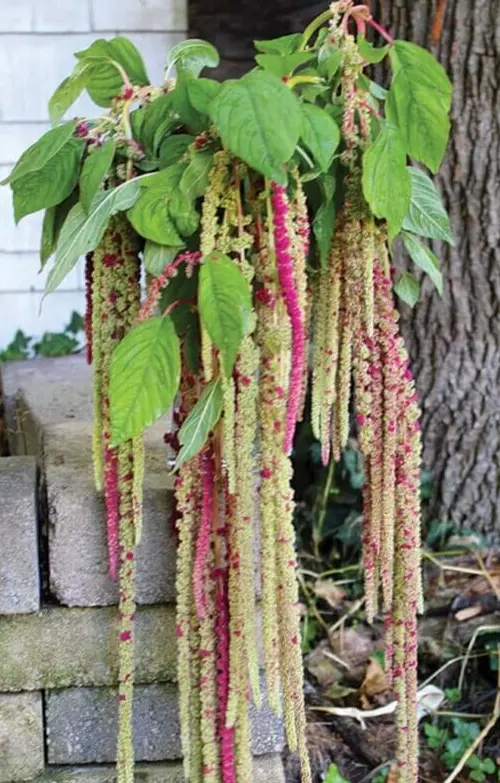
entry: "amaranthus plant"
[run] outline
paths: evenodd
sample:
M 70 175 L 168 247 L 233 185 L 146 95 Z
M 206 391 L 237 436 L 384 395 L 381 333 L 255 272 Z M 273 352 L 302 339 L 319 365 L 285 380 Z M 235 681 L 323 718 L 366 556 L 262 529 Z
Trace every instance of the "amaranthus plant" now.
M 399 235 L 414 262 L 441 288 L 440 263 L 418 236 L 451 242 L 449 221 L 425 167 L 435 174 L 445 151 L 452 89 L 444 71 L 423 48 L 391 38 L 364 6 L 341 0 L 312 22 L 304 33 L 256 43 L 256 68 L 240 79 L 219 83 L 199 74 L 219 62 L 213 46 L 194 39 L 171 49 L 164 85 L 151 87 L 139 53 L 127 39 L 98 40 L 78 55 L 74 72 L 58 87 L 49 105 L 54 127 L 23 155 L 10 175 L 16 219 L 45 208 L 41 252 L 42 264 L 55 255 L 47 280 L 47 294 L 55 290 L 81 256 L 86 254 L 88 359 L 94 364 L 94 460 L 97 486 L 106 499 L 110 576 L 119 580 L 119 736 L 117 754 L 119 783 L 133 782 L 132 721 L 136 546 L 141 534 L 142 431 L 173 406 L 174 429 L 166 438 L 173 451 L 177 508 L 177 624 L 181 730 L 186 780 L 225 783 L 252 781 L 248 702 L 262 703 L 257 634 L 255 539 L 259 548 L 266 701 L 283 716 L 289 747 L 300 754 L 303 783 L 311 780 L 306 746 L 290 460 L 295 430 L 310 392 L 312 424 L 325 460 L 338 459 L 350 433 L 352 403 L 367 470 L 363 545 L 368 619 L 383 611 L 387 633 L 387 662 L 399 703 L 397 752 L 400 783 L 417 781 L 416 616 L 421 600 L 419 553 L 419 413 L 408 359 L 399 331 L 393 293 L 414 305 L 419 285 L 410 273 L 389 268 L 393 243 Z M 83 89 L 108 112 L 101 117 L 59 122 Z M 388 91 L 368 78 L 366 68 L 386 58 L 393 72 Z M 369 27 L 386 41 L 376 47 L 364 38 Z M 140 267 L 146 271 L 146 294 L 141 304 Z

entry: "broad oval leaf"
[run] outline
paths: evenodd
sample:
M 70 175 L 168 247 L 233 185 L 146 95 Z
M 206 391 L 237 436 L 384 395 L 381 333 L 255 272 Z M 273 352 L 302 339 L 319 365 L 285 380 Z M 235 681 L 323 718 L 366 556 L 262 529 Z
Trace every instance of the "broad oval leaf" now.
M 148 85 L 149 81 L 142 58 L 139 52 L 129 39 L 122 36 L 118 36 L 110 40 L 98 39 L 92 43 L 90 47 L 75 54 L 76 58 L 82 61 L 88 61 L 96 66 L 92 68 L 91 77 L 87 85 L 87 89 L 91 98 L 97 105 L 105 107 L 110 106 L 113 99 L 121 92 L 124 82 L 123 77 L 116 65 L 117 63 L 125 72 L 134 85 L 143 86 Z
M 201 39 L 197 39 L 193 38 L 182 41 L 170 49 L 166 65 L 171 66 L 180 63 L 183 68 L 191 72 L 194 76 L 198 76 L 202 69 L 206 67 L 213 68 L 219 66 L 220 58 L 217 49 L 210 43 Z
M 161 245 L 148 240 L 145 243 L 143 254 L 144 264 L 146 271 L 156 277 L 162 274 L 167 264 L 172 263 L 180 251 L 180 247 L 176 247 Z
M 251 295 L 249 283 L 235 263 L 228 257 L 218 251 L 214 251 L 205 257 L 201 266 L 198 299 L 201 322 L 206 329 L 212 341 L 220 352 L 225 372 L 228 377 L 232 372 L 251 307 Z
M 192 157 L 186 169 L 183 174 L 179 185 L 181 190 L 191 199 L 196 199 L 204 193 L 209 182 L 209 178 L 210 172 L 213 166 L 213 153 L 207 151 L 195 153 Z
M 338 126 L 334 120 L 322 109 L 309 103 L 301 104 L 301 108 L 303 119 L 301 138 L 312 154 L 316 162 L 323 172 L 328 169 L 340 141 L 340 132 Z
M 216 379 L 206 386 L 200 398 L 184 422 L 179 432 L 179 439 L 181 446 L 174 468 L 176 471 L 185 462 L 198 454 L 208 440 L 209 435 L 219 420 L 222 413 L 222 391 L 220 379 Z
M 270 54 L 287 55 L 296 52 L 302 44 L 302 33 L 293 33 L 295 34 L 286 35 L 275 39 L 265 40 L 255 40 L 254 44 L 257 50 L 266 53 Z
M 91 77 L 93 65 L 89 62 L 78 62 L 70 76 L 63 80 L 53 94 L 49 101 L 49 113 L 50 119 L 53 125 L 57 125 L 66 112 L 73 104 L 87 86 Z
M 127 214 L 129 220 L 136 231 L 143 237 L 159 244 L 183 246 L 183 241 L 179 235 L 170 216 L 169 207 L 170 194 L 159 188 L 148 188 L 143 190 L 139 198 Z
M 391 46 L 389 52 L 393 71 L 396 76 L 400 70 L 405 72 L 409 81 L 420 84 L 430 90 L 438 92 L 444 109 L 450 111 L 453 89 L 449 78 L 443 66 L 425 49 L 411 42 L 396 40 Z
M 27 149 L 21 156 L 19 160 L 7 178 L 3 180 L 0 184 L 4 185 L 10 182 L 11 183 L 31 172 L 35 172 L 45 167 L 54 156 L 58 154 L 64 145 L 66 145 L 70 139 L 76 126 L 76 122 L 72 121 L 63 124 L 46 132 L 41 138 Z
M 113 160 L 115 149 L 115 143 L 113 139 L 109 139 L 100 147 L 95 149 L 89 154 L 84 163 L 81 174 L 79 183 L 80 189 L 80 201 L 85 211 L 89 212 L 93 201 L 101 186 L 103 181 L 111 166 Z
M 406 155 L 405 146 L 398 129 L 389 123 L 384 123 L 376 140 L 364 153 L 362 182 L 364 195 L 374 215 L 379 218 L 386 218 L 391 239 L 400 231 L 404 219 L 408 211 L 411 197 L 411 182 L 410 175 L 406 166 Z
M 281 78 L 292 74 L 294 70 L 300 66 L 309 62 L 317 57 L 315 53 L 307 52 L 298 52 L 286 55 L 270 54 L 258 54 L 255 58 L 256 62 L 265 70 Z
M 329 81 L 330 81 L 337 72 L 340 67 L 342 60 L 342 52 L 327 41 L 320 49 L 318 53 L 318 73 Z
M 403 222 L 403 228 L 418 235 L 433 239 L 441 239 L 453 245 L 453 237 L 448 214 L 442 204 L 438 190 L 432 180 L 422 171 L 415 167 L 408 167 L 412 183 L 411 201 L 409 211 Z
M 284 185 L 287 179 L 283 166 L 293 155 L 302 127 L 302 116 L 297 98 L 278 78 L 267 72 L 253 71 L 239 80 L 230 80 L 225 83 L 211 105 L 210 116 L 221 136 L 224 145 L 232 152 L 262 174 Z
M 139 196 L 140 190 L 140 178 L 130 180 L 115 188 L 98 195 L 89 214 L 86 214 L 81 204 L 77 203 L 70 211 L 60 233 L 57 249 L 55 263 L 48 276 L 45 291 L 45 297 L 55 290 L 77 262 L 78 258 L 84 255 L 95 248 L 101 239 L 111 216 L 132 206 Z
M 171 129 L 175 127 L 177 121 L 173 103 L 172 94 L 168 93 L 158 97 L 148 105 L 139 110 L 142 114 L 141 118 L 140 129 L 137 139 L 144 147 L 147 153 L 153 157 L 156 157 L 159 147 L 165 136 Z
M 196 137 L 186 134 L 180 134 L 167 137 L 162 143 L 160 147 L 159 154 L 160 168 L 164 169 L 179 161 L 183 157 L 187 150 L 194 141 Z
M 365 36 L 358 36 L 357 41 L 357 45 L 360 53 L 364 60 L 369 63 L 374 64 L 380 63 L 385 58 L 389 51 L 390 47 L 389 45 L 384 46 L 379 48 L 374 46 L 363 37 Z
M 80 163 L 84 147 L 84 141 L 77 139 L 70 139 L 56 154 L 50 158 L 44 167 L 16 179 L 12 184 L 15 220 L 17 224 L 23 217 L 43 209 L 47 209 L 56 205 L 65 200 L 72 192 L 77 182 L 80 169 Z
M 46 210 L 44 215 L 40 247 L 40 252 L 41 270 L 56 249 L 61 229 L 71 209 L 78 202 L 78 193 L 74 189 L 69 197 L 59 204 Z
M 432 251 L 421 243 L 414 235 L 404 232 L 402 236 L 405 248 L 413 261 L 423 272 L 427 274 L 435 286 L 439 294 L 443 295 L 443 280 L 438 259 Z
M 183 236 L 189 237 L 197 230 L 200 220 L 200 216 L 194 205 L 194 201 L 181 190 L 177 189 L 171 195 L 168 206 L 170 214 L 179 233 Z
M 394 288 L 395 293 L 407 304 L 412 308 L 414 307 L 418 300 L 420 292 L 420 286 L 418 282 L 412 274 L 405 271 L 401 275 L 395 285 Z
M 191 133 L 196 134 L 208 129 L 208 125 L 207 116 L 197 110 L 191 102 L 188 90 L 190 85 L 196 81 L 196 79 L 192 72 L 182 67 L 180 62 L 177 67 L 177 76 L 174 90 L 172 94 L 173 105 L 181 124 L 185 125 L 186 129 Z
M 112 443 L 116 445 L 136 436 L 167 412 L 172 403 L 179 388 L 180 376 L 180 349 L 179 342 L 172 320 L 169 316 L 158 316 L 140 324 L 127 334 L 114 351 L 111 359 L 109 393 L 111 421 Z
M 187 88 L 189 100 L 194 108 L 203 114 L 209 115 L 209 108 L 211 103 L 221 88 L 221 84 L 214 80 L 207 78 L 197 78 L 188 82 Z

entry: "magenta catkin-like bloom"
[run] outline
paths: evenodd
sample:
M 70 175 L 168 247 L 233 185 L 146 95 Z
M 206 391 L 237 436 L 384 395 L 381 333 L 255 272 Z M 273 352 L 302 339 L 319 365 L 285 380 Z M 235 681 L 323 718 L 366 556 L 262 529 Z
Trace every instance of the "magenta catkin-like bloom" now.
M 138 321 L 143 322 L 153 315 L 155 309 L 159 302 L 162 290 L 167 286 L 171 278 L 176 277 L 178 268 L 185 262 L 187 266 L 187 277 L 191 276 L 193 267 L 201 260 L 201 252 L 189 252 L 181 253 L 172 263 L 166 264 L 162 273 L 152 281 L 146 298 L 142 304 L 138 316 Z
M 92 300 L 93 272 L 94 268 L 93 257 L 93 253 L 91 252 L 86 255 L 85 272 L 85 286 L 86 308 L 84 323 L 85 328 L 86 346 L 86 359 L 88 365 L 92 364 L 92 325 L 93 313 Z
M 226 717 L 229 695 L 229 677 L 230 673 L 229 646 L 229 619 L 227 585 L 228 574 L 226 568 L 218 568 L 216 575 L 217 584 L 216 601 L 216 618 L 215 622 L 216 644 L 217 687 L 218 709 L 218 728 L 220 748 L 220 756 L 221 778 L 222 783 L 236 783 L 236 775 L 234 749 L 234 728 L 226 726 Z
M 205 450 L 199 457 L 200 472 L 202 484 L 202 503 L 200 525 L 196 545 L 196 553 L 193 574 L 193 592 L 197 614 L 200 619 L 205 618 L 206 608 L 206 602 L 204 589 L 205 579 L 205 570 L 210 550 L 213 504 L 213 463 L 211 450 Z
M 112 448 L 108 445 L 104 446 L 104 493 L 106 509 L 107 534 L 109 565 L 109 574 L 111 579 L 116 580 L 118 567 L 119 541 L 119 525 L 120 515 L 119 511 L 120 501 L 120 495 L 118 483 L 118 456 L 116 448 Z
M 299 298 L 296 282 L 294 278 L 293 261 L 290 238 L 288 234 L 287 221 L 289 206 L 285 188 L 272 182 L 272 202 L 274 226 L 274 237 L 277 269 L 283 296 L 291 326 L 292 348 L 289 392 L 286 421 L 284 450 L 287 455 L 291 452 L 296 423 L 300 409 L 302 386 L 305 358 L 305 335 L 304 331 L 305 321 Z

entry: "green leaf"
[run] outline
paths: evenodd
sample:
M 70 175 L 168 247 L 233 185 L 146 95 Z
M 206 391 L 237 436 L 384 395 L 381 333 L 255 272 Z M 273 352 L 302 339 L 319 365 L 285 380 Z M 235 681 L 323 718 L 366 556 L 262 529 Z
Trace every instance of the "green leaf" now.
M 169 202 L 174 191 L 178 188 L 180 180 L 185 169 L 184 164 L 176 164 L 145 179 L 142 188 L 141 195 L 128 212 L 127 216 L 135 230 L 143 237 L 159 244 L 181 247 L 185 244 L 177 232 L 169 212 Z
M 208 115 L 210 105 L 213 100 L 221 88 L 221 84 L 214 80 L 207 78 L 199 78 L 189 81 L 187 87 L 189 100 L 192 106 L 200 113 Z
M 200 220 L 200 216 L 194 205 L 193 200 L 180 189 L 176 189 L 172 194 L 169 200 L 169 212 L 174 222 L 176 228 L 182 236 L 190 236 L 197 230 Z
M 162 143 L 160 147 L 159 154 L 160 168 L 164 169 L 179 161 L 184 155 L 189 147 L 194 141 L 196 137 L 186 134 L 168 136 Z
M 87 87 L 90 96 L 97 105 L 105 107 L 110 106 L 112 101 L 122 90 L 124 83 L 123 77 L 116 65 L 121 66 L 133 84 L 140 86 L 146 86 L 149 81 L 142 58 L 139 52 L 129 39 L 119 36 L 110 40 L 98 39 L 92 43 L 90 47 L 75 54 L 76 58 L 82 61 L 88 61 L 94 65 Z
M 324 783 L 349 783 L 340 773 L 339 769 L 335 764 L 331 764 L 328 769 L 326 777 L 324 779 Z
M 194 38 L 182 41 L 170 49 L 167 61 L 168 66 L 179 64 L 186 70 L 191 72 L 196 78 L 204 67 L 215 68 L 219 65 L 220 59 L 217 49 L 213 45 L 206 41 Z
M 36 142 L 25 151 L 7 178 L 3 180 L 0 184 L 4 185 L 8 183 L 12 183 L 31 172 L 35 172 L 45 167 L 53 157 L 57 155 L 70 139 L 76 126 L 76 121 L 71 121 L 52 129 L 47 132 Z
M 178 470 L 181 465 L 198 454 L 207 441 L 209 435 L 219 420 L 222 412 L 222 391 L 220 378 L 208 384 L 205 388 L 200 398 L 184 422 L 179 432 L 179 439 L 181 446 L 174 469 Z
M 100 148 L 95 148 L 85 161 L 82 170 L 79 183 L 80 187 L 80 201 L 85 211 L 88 213 L 91 207 L 93 201 L 100 188 L 105 177 L 108 173 L 113 160 L 115 149 L 115 143 L 113 139 L 109 139 Z
M 181 123 L 186 126 L 190 133 L 197 134 L 207 129 L 207 117 L 198 111 L 191 103 L 189 96 L 188 87 L 196 80 L 191 72 L 177 65 L 177 76 L 175 88 L 172 94 L 173 104 Z
M 60 232 L 69 212 L 78 200 L 78 192 L 75 190 L 61 203 L 53 207 L 48 208 L 45 212 L 42 227 L 40 250 L 41 270 L 44 267 L 47 261 L 52 255 L 55 252 Z
M 433 239 L 441 239 L 453 245 L 453 237 L 449 217 L 442 204 L 440 196 L 434 183 L 423 171 L 414 167 L 408 167 L 412 183 L 411 201 L 409 211 L 403 222 L 403 228 L 418 235 Z
M 209 176 L 213 166 L 213 153 L 207 151 L 194 154 L 189 164 L 185 170 L 180 181 L 180 189 L 191 199 L 195 199 L 204 194 L 209 182 Z
M 298 33 L 292 34 L 269 40 L 257 40 L 253 42 L 257 50 L 269 54 L 288 55 L 297 51 L 302 42 L 302 34 Z
M 132 206 L 139 196 L 140 190 L 140 178 L 130 180 L 115 188 L 106 191 L 98 195 L 88 216 L 79 202 L 70 211 L 60 233 L 57 249 L 55 263 L 48 276 L 46 285 L 45 296 L 54 291 L 74 266 L 79 258 L 95 248 L 103 236 L 111 216 Z
M 330 81 L 337 72 L 340 67 L 342 59 L 342 54 L 340 50 L 329 43 L 325 43 L 320 49 L 318 53 L 318 71 L 320 75 Z
M 359 36 L 357 39 L 357 45 L 362 58 L 367 62 L 373 64 L 379 63 L 385 58 L 389 51 L 390 46 L 388 45 L 378 48 L 374 46 L 363 37 L 365 36 Z
M 316 162 L 323 172 L 328 169 L 340 141 L 340 132 L 338 127 L 334 120 L 322 109 L 311 104 L 306 103 L 301 105 L 303 120 L 301 138 L 312 154 Z
M 163 273 L 166 265 L 172 263 L 180 251 L 180 247 L 175 247 L 160 245 L 147 239 L 143 253 L 145 270 L 156 277 Z
M 425 164 L 434 174 L 439 169 L 449 137 L 450 123 L 447 113 L 450 107 L 451 97 L 451 85 L 444 70 L 427 51 L 407 42 L 396 41 L 390 49 L 391 60 L 395 74 L 386 102 L 386 113 L 388 120 L 399 127 L 406 146 L 407 153 L 413 158 Z
M 417 302 L 419 297 L 420 289 L 419 283 L 411 273 L 404 271 L 398 280 L 394 288 L 395 293 L 408 305 L 413 308 Z
M 159 147 L 165 136 L 170 130 L 176 126 L 177 120 L 173 102 L 173 97 L 171 93 L 167 93 L 158 97 L 146 106 L 139 110 L 141 113 L 140 122 L 135 137 L 144 147 L 148 155 L 156 157 Z
M 433 252 L 427 247 L 421 244 L 414 235 L 403 232 L 402 236 L 405 247 L 410 256 L 416 265 L 426 273 L 434 284 L 440 295 L 443 295 L 443 281 L 439 261 Z
M 81 157 L 85 146 L 83 140 L 71 139 L 47 162 L 44 167 L 16 179 L 11 185 L 13 192 L 14 215 L 16 223 L 29 214 L 52 207 L 65 200 L 73 190 L 77 182 L 79 174 Z
M 71 75 L 62 81 L 49 100 L 49 114 L 52 125 L 56 126 L 66 112 L 73 104 L 87 86 L 92 75 L 93 63 L 84 61 L 77 63 Z
M 363 158 L 363 171 L 362 182 L 364 195 L 374 215 L 379 218 L 386 218 L 388 225 L 390 238 L 394 237 L 399 231 L 409 208 L 411 195 L 411 182 L 410 175 L 406 166 L 406 156 L 405 147 L 398 129 L 385 121 L 376 140 L 365 152 Z
M 256 55 L 255 59 L 259 66 L 278 77 L 282 77 L 290 75 L 300 66 L 316 58 L 315 53 L 307 52 L 297 52 L 285 55 L 271 54 L 260 54 Z
M 297 98 L 280 80 L 271 74 L 264 72 L 253 71 L 239 80 L 230 80 L 225 83 L 211 105 L 210 116 L 221 136 L 224 145 L 234 154 L 240 157 L 257 171 L 283 185 L 288 180 L 283 166 L 293 155 L 302 127 L 302 116 Z
M 205 257 L 201 266 L 198 299 L 200 318 L 212 341 L 220 351 L 225 372 L 227 376 L 231 374 L 245 328 L 245 323 L 251 308 L 251 295 L 249 283 L 233 260 L 216 250 Z
M 109 391 L 112 439 L 113 445 L 117 445 L 141 433 L 144 429 L 166 413 L 171 405 L 178 390 L 180 379 L 180 346 L 172 320 L 168 315 L 152 318 L 136 327 L 125 336 L 113 353 L 111 361 Z

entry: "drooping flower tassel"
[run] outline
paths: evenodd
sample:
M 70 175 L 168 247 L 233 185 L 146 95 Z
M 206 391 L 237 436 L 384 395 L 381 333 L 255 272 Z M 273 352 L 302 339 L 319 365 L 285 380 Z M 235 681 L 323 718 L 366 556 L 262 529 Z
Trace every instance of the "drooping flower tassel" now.
M 85 262 L 85 292 L 86 306 L 84 324 L 85 328 L 86 348 L 86 359 L 88 365 L 92 364 L 93 316 L 93 299 L 92 295 L 93 285 L 93 254 L 88 252 Z
M 274 247 L 276 255 L 276 264 L 282 293 L 290 321 L 292 334 L 290 379 L 289 384 L 286 423 L 284 437 L 284 448 L 286 455 L 291 452 L 300 405 L 305 356 L 304 313 L 301 307 L 297 282 L 294 277 L 294 266 L 291 240 L 289 234 L 288 217 L 290 208 L 285 188 L 273 182 L 271 197 L 274 227 Z

